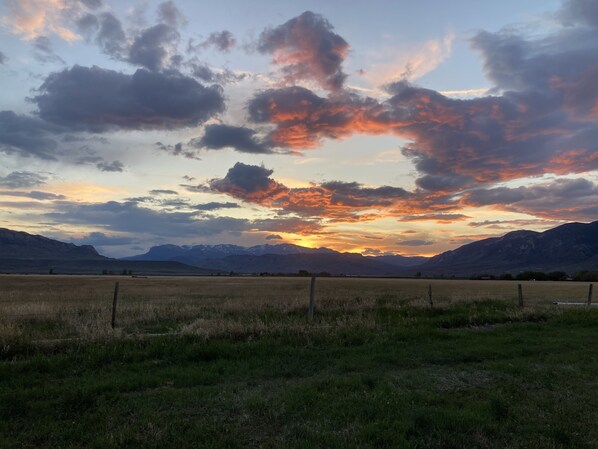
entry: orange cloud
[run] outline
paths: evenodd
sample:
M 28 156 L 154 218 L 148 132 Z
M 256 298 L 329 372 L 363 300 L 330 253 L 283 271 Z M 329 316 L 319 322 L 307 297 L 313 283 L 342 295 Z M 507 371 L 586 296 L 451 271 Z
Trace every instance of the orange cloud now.
M 1 19 L 2 24 L 6 26 L 15 34 L 23 36 L 26 40 L 31 40 L 37 37 L 51 33 L 56 34 L 63 39 L 69 42 L 79 39 L 79 36 L 67 27 L 68 22 L 78 15 L 80 10 L 81 6 L 78 2 L 69 2 L 65 0 L 7 0 L 6 3 L 9 14 Z

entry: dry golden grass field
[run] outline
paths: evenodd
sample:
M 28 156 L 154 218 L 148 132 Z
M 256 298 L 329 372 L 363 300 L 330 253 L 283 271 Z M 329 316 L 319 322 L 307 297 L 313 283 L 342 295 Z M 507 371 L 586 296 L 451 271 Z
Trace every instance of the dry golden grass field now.
M 553 306 L 553 300 L 587 301 L 588 284 L 572 282 L 522 282 L 524 307 L 518 307 L 518 281 L 477 281 L 411 279 L 317 278 L 316 307 L 314 319 L 308 319 L 310 278 L 244 277 L 0 276 L 0 448 L 7 448 L 259 448 L 408 448 L 466 449 L 598 448 L 598 383 L 597 308 Z M 111 326 L 113 292 L 117 280 L 120 287 L 115 330 Z M 428 305 L 428 285 L 432 286 L 434 306 Z
M 205 337 L 240 337 L 252 335 L 328 332 L 354 326 L 372 329 L 386 325 L 381 308 L 399 309 L 406 306 L 428 307 L 428 286 L 432 286 L 434 307 L 442 309 L 458 303 L 490 300 L 517 304 L 517 281 L 492 281 L 358 278 L 318 278 L 316 284 L 316 319 L 309 324 L 306 317 L 309 297 L 310 278 L 297 277 L 160 277 L 136 278 L 121 276 L 58 276 L 0 275 L 0 343 L 6 345 L 16 342 L 30 342 L 58 339 L 77 339 L 118 338 L 135 335 L 174 333 L 198 335 Z M 522 281 L 525 308 L 512 313 L 525 314 L 542 308 L 544 312 L 558 313 L 552 302 L 556 300 L 586 301 L 588 283 Z M 110 324 L 114 286 L 116 281 L 120 284 L 115 329 Z

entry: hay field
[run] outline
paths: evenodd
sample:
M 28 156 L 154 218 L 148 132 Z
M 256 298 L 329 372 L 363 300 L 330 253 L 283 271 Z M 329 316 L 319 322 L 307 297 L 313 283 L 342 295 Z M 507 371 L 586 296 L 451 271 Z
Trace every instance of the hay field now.
M 434 308 L 441 310 L 458 304 L 490 300 L 507 305 L 515 305 L 517 301 L 517 281 L 491 281 L 359 278 L 318 278 L 316 284 L 316 318 L 311 324 L 307 320 L 310 279 L 298 277 L 160 277 L 138 278 L 119 276 L 25 276 L 0 275 L 0 343 L 5 346 L 15 342 L 31 342 L 56 339 L 79 339 L 120 338 L 133 335 L 176 333 L 197 335 L 205 337 L 245 337 L 251 335 L 333 332 L 357 326 L 372 330 L 390 324 L 385 318 L 385 311 L 428 307 L 428 286 L 432 285 Z M 508 311 L 515 317 L 542 309 L 544 313 L 558 313 L 552 302 L 558 299 L 582 301 L 587 298 L 588 284 L 568 282 L 533 282 L 523 282 L 525 309 Z M 110 325 L 113 293 L 116 280 L 120 285 L 115 330 Z M 471 316 L 472 323 L 481 317 Z M 410 320 L 407 312 L 404 320 Z

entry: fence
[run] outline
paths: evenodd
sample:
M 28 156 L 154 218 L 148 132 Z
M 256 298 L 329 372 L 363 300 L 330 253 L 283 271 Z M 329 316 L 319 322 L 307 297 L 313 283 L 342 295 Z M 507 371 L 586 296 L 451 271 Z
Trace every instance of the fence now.
M 118 334 L 165 333 L 176 331 L 205 332 L 232 331 L 249 328 L 260 330 L 279 326 L 281 330 L 301 331 L 308 321 L 313 326 L 339 326 L 359 323 L 372 325 L 372 319 L 380 320 L 379 314 L 373 318 L 373 311 L 389 308 L 413 307 L 441 309 L 456 303 L 489 299 L 500 303 L 518 305 L 520 309 L 557 305 L 562 306 L 592 305 L 592 285 L 585 283 L 559 282 L 467 281 L 415 279 L 330 278 L 285 278 L 203 277 L 175 278 L 161 277 L 139 278 L 126 277 L 30 276 L 0 276 L 0 340 L 3 336 L 27 335 L 33 338 L 58 335 L 62 337 L 98 337 Z

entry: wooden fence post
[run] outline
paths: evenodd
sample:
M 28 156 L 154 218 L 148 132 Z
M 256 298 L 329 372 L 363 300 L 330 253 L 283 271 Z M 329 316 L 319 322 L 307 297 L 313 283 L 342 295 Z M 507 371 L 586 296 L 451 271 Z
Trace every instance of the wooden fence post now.
M 309 305 L 308 316 L 310 320 L 313 320 L 315 309 L 315 288 L 316 276 L 312 276 L 311 278 L 310 291 L 310 296 Z
M 587 303 L 588 306 L 591 306 L 592 300 L 592 294 L 593 284 L 590 284 L 589 287 Z
M 115 284 L 114 294 L 113 299 L 112 313 L 111 324 L 112 329 L 116 328 L 115 327 L 115 324 L 116 312 L 118 296 L 119 288 L 119 284 L 118 280 Z
M 432 286 L 433 285 L 429 284 L 428 294 L 428 298 L 429 302 L 431 308 L 433 308 L 433 301 L 432 290 Z
M 520 308 L 523 307 L 523 300 L 522 285 L 520 284 L 518 284 L 518 305 Z

